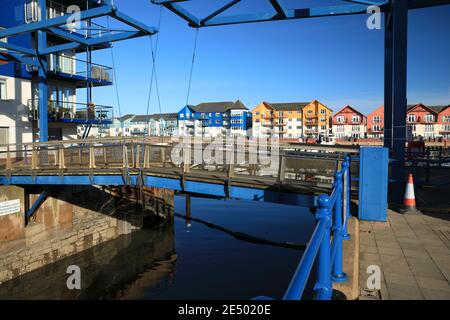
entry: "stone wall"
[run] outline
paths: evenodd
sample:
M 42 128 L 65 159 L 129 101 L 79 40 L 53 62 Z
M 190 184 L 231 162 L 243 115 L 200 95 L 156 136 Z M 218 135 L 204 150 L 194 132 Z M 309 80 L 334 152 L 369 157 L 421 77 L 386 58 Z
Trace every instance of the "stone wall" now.
M 73 187 L 60 190 L 49 190 L 49 196 L 36 212 L 32 219 L 25 228 L 24 214 L 8 215 L 6 227 L 20 218 L 22 223 L 15 229 L 19 230 L 13 241 L 4 242 L 0 247 L 0 283 L 7 281 L 93 247 L 104 242 L 117 238 L 121 235 L 128 234 L 143 227 L 147 216 L 155 215 L 153 210 L 143 210 L 142 204 L 125 196 L 119 197 L 109 190 L 101 187 Z M 39 195 L 34 189 L 29 196 L 32 202 Z M 173 196 L 165 199 L 172 203 L 162 207 L 173 207 Z M 153 199 L 154 204 L 165 200 Z M 154 207 L 156 211 L 162 210 L 158 207 Z M 13 192 L 15 187 L 7 187 L 12 188 L 9 192 Z M 165 216 L 166 211 L 162 212 L 161 216 Z M 15 196 L 21 190 L 16 190 Z

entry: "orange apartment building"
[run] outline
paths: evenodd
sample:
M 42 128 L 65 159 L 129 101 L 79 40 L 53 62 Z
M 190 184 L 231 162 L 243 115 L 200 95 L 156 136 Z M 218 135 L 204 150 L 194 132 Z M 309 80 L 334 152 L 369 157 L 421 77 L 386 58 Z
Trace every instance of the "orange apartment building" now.
M 306 102 L 278 103 L 274 103 L 262 102 L 252 110 L 252 116 L 253 122 L 252 126 L 253 130 L 253 137 L 276 138 L 289 138 L 294 139 L 303 137 L 302 113 L 302 109 L 309 104 Z
M 332 110 L 317 100 L 315 100 L 303 107 L 303 121 L 304 129 L 303 136 L 310 138 L 319 138 L 319 136 L 327 137 L 330 135 L 332 126 L 332 121 L 333 110 Z

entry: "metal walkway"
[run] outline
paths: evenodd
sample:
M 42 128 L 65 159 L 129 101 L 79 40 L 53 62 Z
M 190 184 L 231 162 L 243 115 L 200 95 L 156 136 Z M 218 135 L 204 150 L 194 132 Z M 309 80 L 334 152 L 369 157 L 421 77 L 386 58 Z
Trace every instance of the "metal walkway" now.
M 280 193 L 311 195 L 317 195 L 331 190 L 334 174 L 339 167 L 345 154 L 359 152 L 354 148 L 289 144 L 257 146 L 256 142 L 246 140 L 242 146 L 236 139 L 230 145 L 227 140 L 212 143 L 204 139 L 200 144 L 192 139 L 183 140 L 152 138 L 115 138 L 108 139 L 61 141 L 0 146 L 0 184 L 7 185 L 114 185 L 151 186 L 171 189 L 179 191 L 225 197 L 259 200 L 263 200 Z

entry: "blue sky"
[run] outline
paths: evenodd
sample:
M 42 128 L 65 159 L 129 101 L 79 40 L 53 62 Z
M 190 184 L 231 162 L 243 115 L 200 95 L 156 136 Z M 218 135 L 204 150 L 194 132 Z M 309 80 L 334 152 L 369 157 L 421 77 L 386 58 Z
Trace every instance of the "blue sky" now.
M 347 104 L 368 113 L 383 103 L 383 30 L 370 30 L 366 28 L 367 15 L 349 16 L 272 22 L 205 28 L 199 30 L 198 45 L 189 103 L 194 104 L 209 101 L 227 101 L 241 99 L 250 110 L 262 101 L 277 102 L 306 101 L 317 99 L 337 111 Z M 450 5 L 411 11 L 409 15 L 408 60 L 408 103 L 450 104 Z M 177 112 L 185 105 L 195 32 L 184 20 L 163 8 L 157 57 L 157 74 L 163 112 Z M 140 38 L 114 44 L 114 54 L 122 114 L 131 113 L 145 114 L 146 110 L 152 64 L 149 38 Z M 156 26 L 158 22 L 159 7 L 151 4 L 149 0 L 114 0 L 120 10 L 149 25 Z M 97 104 L 113 105 L 118 113 L 115 91 L 114 87 L 94 88 L 94 100 Z M 264 9 L 260 1 L 244 0 L 242 7 L 234 9 L 234 13 L 245 13 Z M 111 66 L 111 54 L 109 50 L 94 53 L 94 61 Z M 298 3 L 309 5 L 336 3 L 336 0 L 290 1 L 286 4 Z M 212 11 L 205 0 L 197 0 L 201 6 L 192 8 L 196 13 Z M 154 88 L 149 113 L 159 113 L 155 89 Z

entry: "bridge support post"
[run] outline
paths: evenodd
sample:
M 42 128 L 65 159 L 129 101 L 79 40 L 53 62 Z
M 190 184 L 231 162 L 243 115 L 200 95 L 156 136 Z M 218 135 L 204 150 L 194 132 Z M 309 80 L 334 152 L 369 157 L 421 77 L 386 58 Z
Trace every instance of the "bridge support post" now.
M 316 294 L 316 299 L 321 300 L 329 300 L 332 295 L 331 263 L 330 249 L 331 227 L 332 216 L 328 205 L 331 198 L 327 195 L 320 195 L 318 199 L 318 209 L 316 215 L 316 220 L 318 221 L 322 220 L 326 223 L 326 227 L 323 239 L 320 246 L 318 256 L 317 277 L 317 281 L 313 289 Z
M 342 182 L 343 176 L 342 171 L 337 171 L 335 175 L 335 181 L 334 186 L 336 190 L 337 194 L 336 201 L 334 208 L 334 214 L 332 232 L 333 230 L 333 243 L 332 250 L 333 254 L 332 269 L 332 280 L 335 282 L 343 282 L 347 281 L 348 277 L 343 271 L 343 255 L 342 240 L 343 228 L 342 201 L 343 191 Z
M 346 156 L 344 161 L 342 165 L 343 169 L 343 205 L 344 213 L 343 211 L 344 223 L 342 235 L 343 240 L 350 240 L 351 236 L 348 232 L 348 220 L 351 216 L 350 208 L 351 206 L 351 182 L 350 161 L 350 157 Z
M 40 142 L 48 142 L 48 97 L 47 74 L 47 58 L 44 54 L 43 56 L 39 56 L 39 60 L 38 81 L 39 99 L 38 103 L 39 107 L 39 136 Z M 46 32 L 42 31 L 37 31 L 37 45 L 38 51 L 43 51 L 47 46 L 47 36 Z M 47 9 L 46 0 L 38 0 L 38 5 L 40 12 L 40 21 L 42 22 L 46 19 L 46 15 Z

